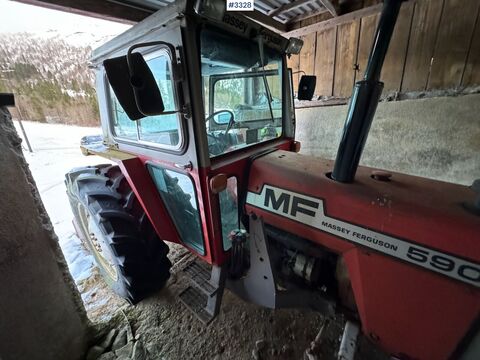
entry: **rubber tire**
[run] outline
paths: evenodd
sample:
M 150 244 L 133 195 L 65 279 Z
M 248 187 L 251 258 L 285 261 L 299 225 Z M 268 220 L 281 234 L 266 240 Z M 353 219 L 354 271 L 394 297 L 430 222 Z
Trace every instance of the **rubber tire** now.
M 164 286 L 170 276 L 170 269 L 172 265 L 167 256 L 169 248 L 157 235 L 143 209 L 118 166 L 110 165 L 99 165 L 88 167 L 76 168 L 66 174 L 66 182 L 67 192 L 74 215 L 83 232 L 82 221 L 79 211 L 79 206 L 84 208 L 93 219 L 103 235 L 101 239 L 103 251 L 108 251 L 117 275 L 116 279 L 107 272 L 99 259 L 88 234 L 82 234 L 87 247 L 92 253 L 103 277 L 116 294 L 126 299 L 133 304 L 137 303 Z

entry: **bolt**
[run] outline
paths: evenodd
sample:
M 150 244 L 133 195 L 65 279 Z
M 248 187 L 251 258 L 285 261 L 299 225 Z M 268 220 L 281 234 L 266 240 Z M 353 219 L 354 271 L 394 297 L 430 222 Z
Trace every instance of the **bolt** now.
M 371 176 L 374 180 L 387 182 L 391 180 L 392 174 L 388 172 L 380 170 L 375 170 L 373 171 Z

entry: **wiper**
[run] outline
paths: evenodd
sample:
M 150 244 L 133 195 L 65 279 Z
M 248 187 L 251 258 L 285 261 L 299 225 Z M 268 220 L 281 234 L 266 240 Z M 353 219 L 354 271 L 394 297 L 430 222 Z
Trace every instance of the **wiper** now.
M 262 73 L 264 84 L 266 90 L 267 100 L 271 117 L 271 121 L 274 122 L 274 117 L 273 113 L 272 104 L 273 99 L 270 90 L 269 85 L 267 80 L 264 66 L 263 37 L 261 34 L 259 37 L 258 45 L 259 43 L 259 51 L 261 64 L 263 72 Z

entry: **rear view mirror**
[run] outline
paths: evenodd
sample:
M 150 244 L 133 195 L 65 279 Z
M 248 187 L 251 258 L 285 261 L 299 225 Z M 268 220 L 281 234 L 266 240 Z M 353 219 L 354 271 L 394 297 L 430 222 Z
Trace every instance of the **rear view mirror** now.
M 300 100 L 308 100 L 308 101 L 312 100 L 312 98 L 314 94 L 316 83 L 316 76 L 306 75 L 302 75 L 299 85 L 298 90 L 297 99 Z
M 172 45 L 159 41 L 134 45 L 128 51 L 128 55 L 105 60 L 103 64 L 110 84 L 119 102 L 131 120 L 137 120 L 147 116 L 152 116 L 162 114 L 165 110 L 160 90 L 150 69 L 143 56 L 139 52 L 132 53 L 135 48 L 157 45 L 167 45 L 170 49 Z
M 130 76 L 130 82 L 138 109 L 143 115 L 148 116 L 157 115 L 163 113 L 165 109 L 164 106 L 161 94 L 155 79 L 148 65 L 143 57 L 140 53 L 132 53 L 128 52 L 127 59 Z

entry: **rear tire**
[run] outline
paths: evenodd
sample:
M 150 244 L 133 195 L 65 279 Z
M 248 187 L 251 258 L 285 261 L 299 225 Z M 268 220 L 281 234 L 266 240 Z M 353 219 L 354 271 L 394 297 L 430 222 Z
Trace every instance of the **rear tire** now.
M 143 209 L 118 166 L 108 165 L 99 165 L 74 169 L 66 175 L 67 192 L 74 215 L 85 244 L 92 253 L 103 277 L 113 291 L 133 304 L 138 302 L 164 286 L 170 275 L 171 263 L 167 257 L 169 248 L 157 235 Z

